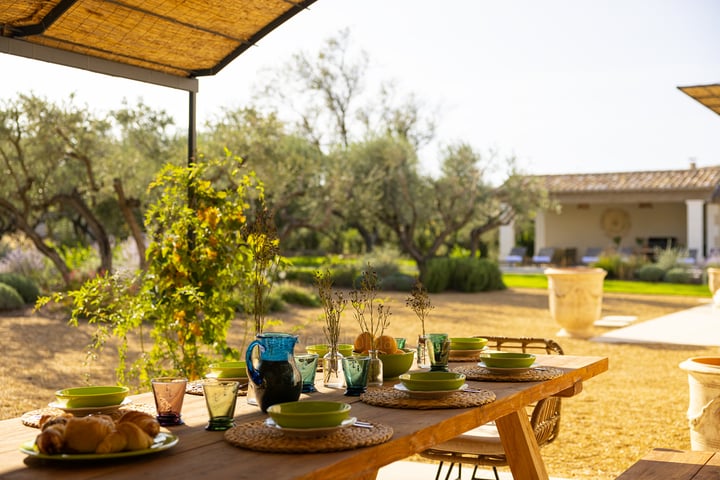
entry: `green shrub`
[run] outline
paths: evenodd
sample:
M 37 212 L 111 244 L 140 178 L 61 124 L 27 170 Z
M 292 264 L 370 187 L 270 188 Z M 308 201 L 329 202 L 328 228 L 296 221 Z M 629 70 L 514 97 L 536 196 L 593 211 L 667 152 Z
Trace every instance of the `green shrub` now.
M 314 277 L 316 269 L 297 268 L 289 267 L 286 272 L 285 280 L 296 283 L 304 285 L 314 285 Z
M 343 266 L 334 267 L 330 270 L 332 277 L 332 282 L 335 287 L 342 288 L 354 288 L 358 285 L 360 273 L 355 267 L 348 265 L 341 265 Z
M 601 268 L 607 271 L 607 279 L 619 279 L 621 276 L 620 271 L 621 273 L 622 258 L 618 255 L 603 255 L 598 258 L 597 262 L 595 262 L 590 266 L 597 268 Z
M 461 292 L 475 292 L 484 291 L 487 287 L 489 283 L 489 274 L 486 261 L 481 263 L 481 260 L 476 258 L 466 258 L 453 258 L 453 271 L 450 284 L 450 289 Z
M 652 264 L 648 264 L 641 267 L 637 270 L 637 276 L 639 280 L 649 282 L 658 282 L 662 281 L 665 275 L 665 270 L 656 265 Z
M 20 294 L 11 286 L 4 283 L 0 283 L 0 310 L 13 310 L 22 308 L 25 304 Z
M 664 277 L 664 281 L 670 283 L 685 284 L 693 282 L 693 275 L 688 269 L 680 267 L 674 267 L 667 271 Z
M 276 292 L 284 302 L 288 304 L 312 307 L 319 307 L 321 304 L 318 295 L 311 291 L 307 288 L 295 285 L 287 284 L 276 286 Z
M 450 258 L 438 257 L 429 260 L 426 264 L 425 272 L 421 281 L 425 288 L 430 293 L 439 293 L 447 290 L 450 284 L 452 276 L 452 262 Z
M 40 293 L 38 287 L 32 279 L 18 274 L 10 273 L 0 273 L 0 283 L 6 284 L 14 288 L 21 296 L 25 304 L 35 303 Z
M 388 291 L 410 292 L 415 284 L 416 278 L 410 275 L 400 273 L 396 273 L 380 279 L 380 286 L 381 290 Z
M 505 288 L 500 270 L 497 263 L 491 261 L 483 258 L 453 258 L 453 267 L 450 288 L 456 291 L 469 293 L 476 292 L 496 290 Z
M 378 247 L 370 253 L 363 256 L 361 263 L 364 271 L 366 265 L 372 265 L 372 268 L 380 279 L 391 276 L 399 272 L 399 261 L 401 257 L 399 252 L 395 248 L 389 247 Z

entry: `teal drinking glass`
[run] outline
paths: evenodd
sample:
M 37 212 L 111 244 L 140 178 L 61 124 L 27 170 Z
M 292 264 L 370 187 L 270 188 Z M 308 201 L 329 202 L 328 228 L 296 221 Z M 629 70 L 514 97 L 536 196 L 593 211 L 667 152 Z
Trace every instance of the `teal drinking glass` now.
M 367 388 L 367 384 L 370 361 L 370 356 L 350 356 L 342 358 L 343 373 L 345 378 L 346 386 L 345 396 L 358 396 L 365 392 Z

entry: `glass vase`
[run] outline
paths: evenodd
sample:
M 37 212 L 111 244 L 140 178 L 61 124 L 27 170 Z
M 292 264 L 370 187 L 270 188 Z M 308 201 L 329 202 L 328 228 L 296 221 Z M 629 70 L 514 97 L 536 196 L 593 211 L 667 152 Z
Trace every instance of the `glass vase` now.
M 370 387 L 379 387 L 383 385 L 383 365 L 381 360 L 379 357 L 379 352 L 376 350 L 369 350 L 370 361 L 368 369 L 367 386 Z
M 430 368 L 430 360 L 428 352 L 426 343 L 427 339 L 425 335 L 419 335 L 418 337 L 416 361 L 418 368 Z
M 331 349 L 327 354 L 325 354 L 322 360 L 324 385 L 325 387 L 330 388 L 342 389 L 345 385 L 345 383 L 342 365 L 342 361 L 343 355 L 336 350 Z

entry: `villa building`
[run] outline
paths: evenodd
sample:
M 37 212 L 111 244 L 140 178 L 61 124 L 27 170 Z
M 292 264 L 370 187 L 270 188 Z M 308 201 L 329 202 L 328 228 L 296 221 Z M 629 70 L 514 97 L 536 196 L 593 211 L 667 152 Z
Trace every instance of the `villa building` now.
M 685 249 L 699 262 L 720 246 L 720 166 L 698 168 L 692 162 L 688 170 L 652 171 L 537 176 L 545 185 L 551 197 L 560 207 L 557 213 L 553 211 L 540 212 L 535 219 L 535 252 L 527 253 L 531 257 L 545 247 L 555 247 L 557 263 L 576 264 L 587 250 L 592 248 L 611 249 L 649 254 L 656 247 L 673 247 Z M 515 232 L 512 224 L 500 228 L 500 259 L 506 256 L 515 244 Z

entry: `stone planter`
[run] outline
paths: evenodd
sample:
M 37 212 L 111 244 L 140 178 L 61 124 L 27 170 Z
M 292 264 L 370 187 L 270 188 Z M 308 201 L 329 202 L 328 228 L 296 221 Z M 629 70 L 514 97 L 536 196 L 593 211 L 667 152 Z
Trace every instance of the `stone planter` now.
M 709 357 L 692 357 L 681 363 L 679 367 L 688 372 L 689 394 L 689 407 L 687 413 L 689 422 L 691 445 L 692 450 L 705 451 L 720 451 L 720 357 Z
M 713 297 L 713 302 L 716 307 L 720 306 L 720 294 L 716 295 L 716 294 L 720 288 L 720 268 L 709 267 L 706 269 L 707 273 L 708 285 L 710 292 Z
M 594 323 L 600 318 L 602 308 L 603 282 L 607 272 L 602 268 L 574 267 L 570 268 L 548 268 L 544 272 L 548 279 L 549 307 L 551 315 L 556 322 L 562 327 L 558 335 L 571 337 L 586 338 L 593 336 Z

